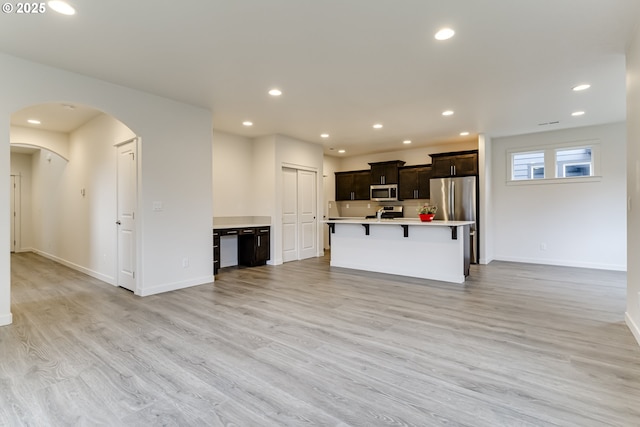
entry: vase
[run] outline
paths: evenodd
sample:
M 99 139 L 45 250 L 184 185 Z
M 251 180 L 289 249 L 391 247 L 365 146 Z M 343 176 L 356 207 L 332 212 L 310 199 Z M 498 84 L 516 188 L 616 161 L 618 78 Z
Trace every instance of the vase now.
M 430 213 L 432 214 L 419 214 L 419 217 L 422 222 L 428 222 L 432 221 L 435 215 L 436 214 Z

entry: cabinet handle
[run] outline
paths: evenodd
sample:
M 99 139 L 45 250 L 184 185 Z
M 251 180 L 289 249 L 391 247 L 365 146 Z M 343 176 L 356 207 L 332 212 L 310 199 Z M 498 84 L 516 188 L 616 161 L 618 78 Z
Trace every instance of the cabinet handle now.
M 247 233 L 251 233 L 255 230 L 251 229 L 245 229 L 244 232 Z
M 258 230 L 262 233 L 265 233 L 270 231 L 268 229 L 264 229 L 262 230 Z
M 258 236 L 258 247 L 262 246 L 261 245 L 261 236 Z
M 233 230 L 235 231 L 228 231 L 227 234 L 237 234 L 237 231 Z

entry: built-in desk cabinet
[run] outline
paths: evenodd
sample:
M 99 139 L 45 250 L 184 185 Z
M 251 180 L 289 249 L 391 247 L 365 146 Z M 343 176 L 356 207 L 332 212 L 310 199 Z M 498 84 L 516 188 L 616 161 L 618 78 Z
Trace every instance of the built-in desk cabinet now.
M 216 275 L 220 267 L 220 237 L 225 236 L 238 236 L 238 264 L 251 267 L 265 264 L 270 258 L 270 226 L 263 226 L 260 227 L 221 228 L 213 230 L 213 247 L 214 259 L 213 263 L 214 271 Z
M 270 227 L 252 227 L 239 229 L 238 246 L 238 261 L 239 265 L 252 266 L 264 265 L 270 257 Z
M 217 230 L 213 230 L 213 263 L 214 275 L 217 274 L 220 267 L 220 232 Z

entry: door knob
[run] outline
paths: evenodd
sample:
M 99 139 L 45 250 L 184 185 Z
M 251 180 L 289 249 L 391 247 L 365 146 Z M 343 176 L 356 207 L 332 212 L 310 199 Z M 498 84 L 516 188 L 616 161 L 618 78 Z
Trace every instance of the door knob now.
M 118 225 L 121 225 L 121 221 L 117 220 L 119 221 L 116 221 L 117 226 Z

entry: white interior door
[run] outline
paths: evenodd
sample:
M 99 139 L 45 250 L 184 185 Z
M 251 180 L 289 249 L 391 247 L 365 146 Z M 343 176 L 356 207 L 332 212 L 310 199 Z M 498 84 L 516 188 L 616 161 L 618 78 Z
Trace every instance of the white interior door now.
M 297 170 L 289 168 L 283 168 L 283 213 L 282 211 L 283 225 L 282 234 L 283 262 L 293 261 L 298 259 L 298 229 L 297 225 L 298 221 L 297 176 Z
M 117 145 L 117 230 L 117 285 L 135 292 L 136 285 L 135 276 L 136 258 L 136 237 L 135 214 L 137 199 L 137 160 L 136 139 Z
M 316 173 L 312 171 L 300 170 L 289 168 L 283 168 L 283 262 L 308 258 L 316 256 L 317 252 L 317 228 Z
M 299 255 L 299 259 L 304 259 L 316 256 L 317 252 L 317 213 L 316 182 L 316 173 L 312 171 L 297 170 L 298 184 L 298 205 Z

